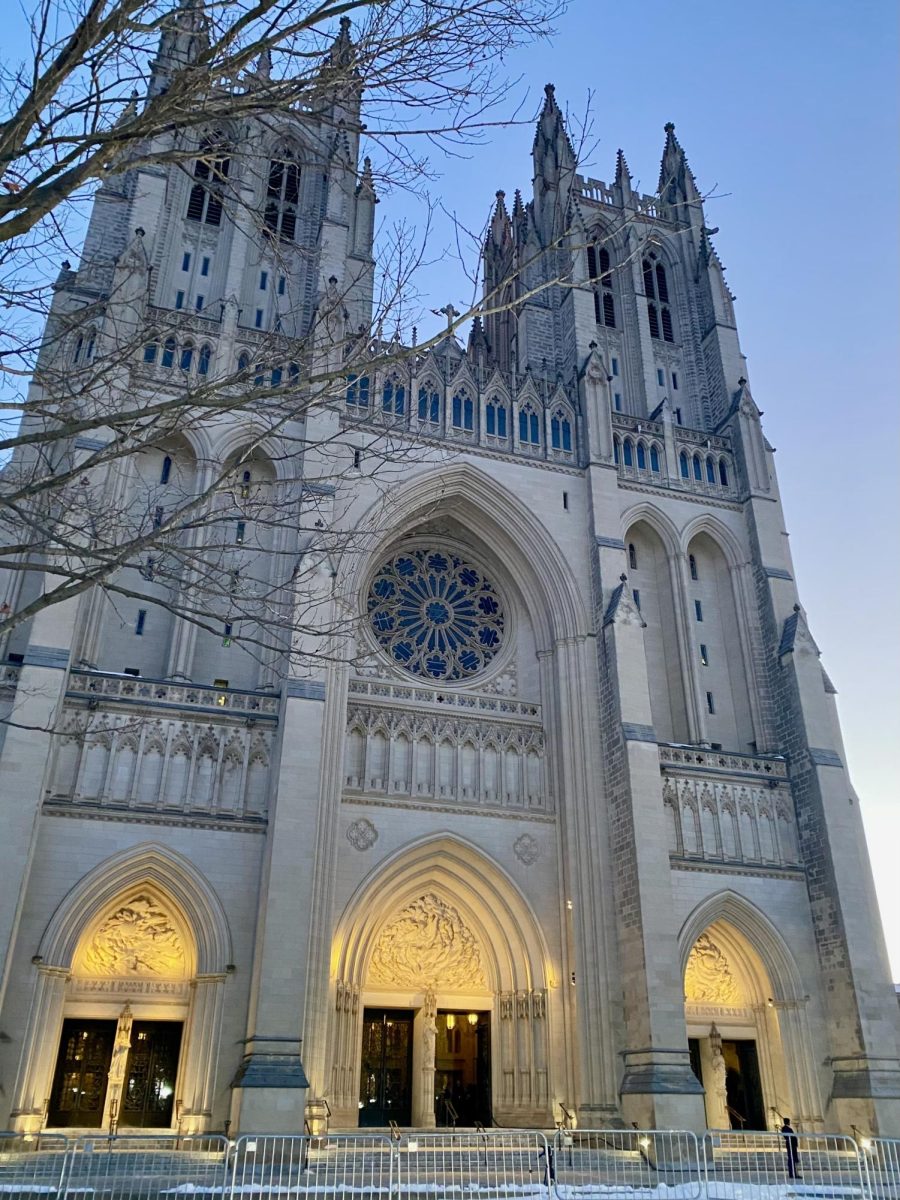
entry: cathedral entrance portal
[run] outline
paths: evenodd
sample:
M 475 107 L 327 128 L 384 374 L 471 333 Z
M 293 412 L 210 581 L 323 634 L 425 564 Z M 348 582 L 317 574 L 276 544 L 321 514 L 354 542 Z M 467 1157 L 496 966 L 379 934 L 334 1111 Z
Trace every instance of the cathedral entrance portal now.
M 360 1126 L 386 1126 L 392 1121 L 409 1126 L 411 1118 L 412 1100 L 413 1010 L 377 1009 L 366 1008 L 364 1012 L 359 1122 Z

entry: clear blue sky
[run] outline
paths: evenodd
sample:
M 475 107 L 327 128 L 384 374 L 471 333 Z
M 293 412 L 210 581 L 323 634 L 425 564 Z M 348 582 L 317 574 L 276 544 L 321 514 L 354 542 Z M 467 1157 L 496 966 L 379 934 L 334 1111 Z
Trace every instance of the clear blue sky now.
M 900 701 L 898 513 L 897 215 L 898 211 L 897 6 L 893 0 L 758 0 L 745 5 L 729 0 L 644 1 L 641 5 L 574 0 L 551 45 L 520 51 L 506 64 L 529 91 L 529 113 L 539 104 L 544 83 L 555 82 L 559 103 L 581 119 L 590 100 L 594 143 L 588 173 L 611 181 L 617 147 L 623 147 L 636 185 L 655 190 L 666 121 L 672 120 L 703 192 L 721 196 L 707 205 L 708 222 L 721 228 L 715 240 L 732 289 L 751 381 L 776 458 L 800 594 L 838 696 L 851 773 L 862 803 L 895 979 L 900 981 Z M 492 131 L 489 146 L 474 150 L 467 161 L 449 161 L 433 191 L 469 227 L 481 228 L 498 188 L 530 190 L 533 126 Z M 469 298 L 461 270 L 449 261 L 427 271 L 431 308 Z M 380 217 L 411 206 L 398 197 L 380 205 Z M 436 231 L 449 239 L 446 221 Z
M 722 230 L 715 239 L 733 292 L 753 389 L 776 457 L 800 592 L 827 669 L 836 684 L 851 771 L 862 802 L 895 978 L 900 981 L 900 804 L 897 797 L 900 657 L 896 616 L 900 586 L 898 557 L 897 236 L 897 6 L 893 0 L 758 0 L 743 4 L 730 0 L 643 0 L 642 4 L 573 0 L 552 44 L 519 51 L 505 64 L 534 112 L 548 80 L 576 118 L 583 115 L 591 92 L 592 148 L 586 171 L 609 181 L 618 145 L 624 148 L 636 184 L 655 189 L 665 121 L 673 120 L 702 190 L 720 195 L 707 206 L 708 221 Z M 497 189 L 530 189 L 532 125 L 493 130 L 488 144 L 442 164 L 432 192 L 469 227 L 481 229 Z M 443 250 L 452 247 L 450 222 L 437 216 L 430 265 L 421 280 L 425 309 L 470 298 L 461 269 Z M 422 219 L 408 196 L 383 197 L 379 217 Z

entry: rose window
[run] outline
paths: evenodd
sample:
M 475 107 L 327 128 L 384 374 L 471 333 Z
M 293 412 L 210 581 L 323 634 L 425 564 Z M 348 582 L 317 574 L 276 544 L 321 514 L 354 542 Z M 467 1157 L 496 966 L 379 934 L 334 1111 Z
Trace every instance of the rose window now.
M 492 582 L 477 568 L 455 554 L 431 548 L 417 548 L 398 554 L 383 564 L 373 580 L 368 593 L 367 610 L 374 635 L 395 664 L 416 675 L 444 681 L 464 680 L 480 672 L 501 649 L 505 630 L 503 603 Z

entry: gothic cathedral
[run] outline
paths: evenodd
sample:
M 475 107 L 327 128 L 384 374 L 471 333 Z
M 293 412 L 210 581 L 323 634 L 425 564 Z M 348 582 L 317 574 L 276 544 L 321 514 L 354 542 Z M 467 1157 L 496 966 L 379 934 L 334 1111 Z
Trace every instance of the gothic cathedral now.
M 4 647 L 0 858 L 0 1127 L 274 1131 L 400 1125 L 550 1126 L 570 1112 L 583 1127 L 774 1128 L 789 1113 L 798 1129 L 900 1133 L 900 1033 L 857 800 L 847 775 L 833 692 L 797 593 L 773 462 L 738 341 L 733 305 L 695 180 L 672 125 L 666 126 L 658 194 L 639 194 L 620 151 L 611 184 L 582 176 L 551 85 L 534 133 L 532 198 L 497 196 L 483 251 L 484 307 L 459 341 L 449 305 L 447 330 L 419 349 L 373 332 L 375 190 L 369 162 L 359 163 L 359 99 L 337 94 L 317 113 L 235 121 L 226 157 L 129 170 L 96 193 L 80 266 L 60 272 L 47 336 L 86 304 L 97 316 L 75 345 L 52 339 L 79 371 L 127 325 L 141 345 L 112 379 L 113 396 L 158 395 L 256 365 L 262 346 L 280 338 L 285 364 L 265 367 L 273 384 L 307 386 L 290 348 L 314 334 L 315 354 L 341 377 L 340 395 L 305 406 L 297 427 L 257 438 L 247 409 L 218 413 L 107 469 L 122 507 L 135 495 L 163 522 L 168 488 L 200 496 L 221 465 L 241 461 L 241 484 L 220 502 L 232 577 L 317 555 L 315 612 L 289 621 L 293 643 L 251 654 L 253 621 L 190 620 L 149 566 L 122 566 L 120 592 L 94 587 L 39 612 Z M 177 28 L 163 35 L 152 86 L 163 87 L 190 38 Z M 33 570 L 3 579 L 12 611 L 41 592 L 45 581 Z M 292 523 L 242 516 L 242 500 L 262 489 Z M 348 330 L 363 334 L 368 356 L 341 375 Z M 69 438 L 73 462 L 103 450 L 102 437 Z M 301 530 L 335 535 L 327 552 Z M 352 53 L 346 24 L 331 54 Z M 299 653 L 330 638 L 338 653 Z

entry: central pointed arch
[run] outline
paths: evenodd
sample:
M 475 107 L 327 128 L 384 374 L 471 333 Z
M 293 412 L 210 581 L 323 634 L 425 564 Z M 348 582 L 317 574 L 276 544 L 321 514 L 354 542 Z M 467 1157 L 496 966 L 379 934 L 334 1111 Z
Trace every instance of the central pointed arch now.
M 353 553 L 346 554 L 338 570 L 338 586 L 351 608 L 360 594 L 369 565 L 386 546 L 425 521 L 449 517 L 470 530 L 479 542 L 489 545 L 506 572 L 522 589 L 541 647 L 548 650 L 560 638 L 584 636 L 590 632 L 589 613 L 575 581 L 571 566 L 543 524 L 513 493 L 470 463 L 454 463 L 419 471 L 375 502 L 358 520 Z
M 530 991 L 547 987 L 550 982 L 549 958 L 535 914 L 516 885 L 500 866 L 471 843 L 443 833 L 403 847 L 361 883 L 347 905 L 335 934 L 332 957 L 332 975 L 363 988 L 379 934 L 389 921 L 424 894 L 434 893 L 453 907 L 476 938 L 481 953 L 487 990 L 493 993 L 504 991 Z

